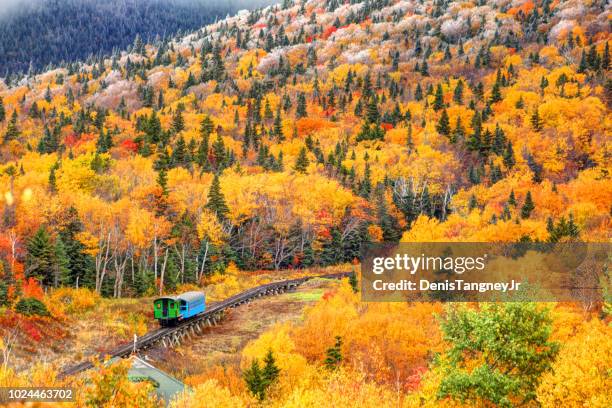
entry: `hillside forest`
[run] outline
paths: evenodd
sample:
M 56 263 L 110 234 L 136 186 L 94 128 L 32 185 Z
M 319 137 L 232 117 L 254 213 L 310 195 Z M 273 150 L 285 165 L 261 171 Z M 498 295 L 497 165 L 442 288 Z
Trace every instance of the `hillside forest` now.
M 107 0 L 103 2 L 92 0 L 6 0 L 0 3 L 0 76 L 7 77 L 8 81 L 17 81 L 25 74 L 30 76 L 68 62 L 109 55 L 114 51 L 124 49 L 138 37 L 151 40 L 174 36 L 181 32 L 189 32 L 245 9 L 263 6 L 272 3 L 267 0 L 226 0 L 222 2 L 205 0 Z
M 0 303 L 8 310 L 30 310 L 24 299 L 38 299 L 49 307 L 53 291 L 86 290 L 98 299 L 152 296 L 219 281 L 236 282 L 252 271 L 283 274 L 337 266 L 358 270 L 361 247 L 370 242 L 556 242 L 573 241 L 609 242 L 612 213 L 612 79 L 610 75 L 611 9 L 607 1 L 511 0 L 481 1 L 415 0 L 284 0 L 280 4 L 239 14 L 185 35 L 146 43 L 139 39 L 124 50 L 84 62 L 75 62 L 0 85 Z M 176 406 L 196 406 L 197 395 L 212 395 L 228 407 L 264 403 L 273 406 L 322 406 L 331 393 L 337 406 L 461 406 L 580 406 L 603 407 L 610 398 L 610 297 L 595 305 L 517 304 L 445 307 L 439 304 L 365 304 L 346 282 L 305 312 L 303 323 L 276 327 L 242 351 L 243 360 L 234 375 L 220 366 L 210 376 L 191 379 L 200 387 Z M 511 357 L 502 353 L 504 334 L 527 346 Z M 255 356 L 270 371 L 264 379 L 251 364 Z M 272 375 L 273 358 L 280 365 L 280 378 Z M 246 389 L 239 372 L 252 374 Z

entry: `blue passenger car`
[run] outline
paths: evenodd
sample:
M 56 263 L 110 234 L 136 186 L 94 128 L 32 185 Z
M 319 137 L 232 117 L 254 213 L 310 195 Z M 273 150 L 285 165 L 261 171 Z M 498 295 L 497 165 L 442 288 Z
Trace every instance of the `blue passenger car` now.
M 205 311 L 206 307 L 205 298 L 205 294 L 201 292 L 194 291 L 187 292 L 177 296 L 170 296 L 159 298 L 154 301 L 154 317 L 159 321 L 161 326 L 172 326 L 181 320 L 188 319 L 196 315 Z
M 205 303 L 205 294 L 202 292 L 193 291 L 189 292 L 186 292 L 176 297 L 180 304 L 180 311 L 179 311 L 181 319 L 186 319 L 194 316 L 205 311 L 206 306 Z

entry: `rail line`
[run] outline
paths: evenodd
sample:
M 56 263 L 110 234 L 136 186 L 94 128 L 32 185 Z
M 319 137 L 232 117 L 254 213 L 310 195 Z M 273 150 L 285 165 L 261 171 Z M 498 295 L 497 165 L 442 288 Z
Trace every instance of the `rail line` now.
M 102 360 L 109 358 L 125 358 L 137 351 L 141 351 L 160 344 L 167 348 L 179 344 L 185 337 L 190 338 L 201 333 L 205 327 L 217 325 L 226 310 L 237 307 L 254 299 L 268 295 L 276 295 L 294 289 L 298 286 L 312 279 L 320 278 L 329 279 L 341 279 L 350 276 L 354 272 L 343 272 L 332 274 L 306 277 L 270 283 L 246 290 L 219 302 L 210 305 L 206 311 L 173 327 L 160 328 L 149 332 L 132 343 L 121 346 L 111 351 L 99 354 L 98 358 Z M 85 361 L 66 368 L 60 372 L 59 377 L 62 378 L 85 371 L 94 367 L 92 361 Z

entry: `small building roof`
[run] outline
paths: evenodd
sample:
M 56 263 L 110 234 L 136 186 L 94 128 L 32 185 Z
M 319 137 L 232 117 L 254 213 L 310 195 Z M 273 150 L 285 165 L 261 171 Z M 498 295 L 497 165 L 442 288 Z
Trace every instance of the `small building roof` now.
M 150 381 L 155 388 L 156 394 L 168 404 L 174 397 L 177 394 L 184 391 L 186 387 L 184 384 L 168 374 L 154 367 L 142 359 L 135 355 L 130 358 L 132 366 L 128 372 L 128 379 L 131 381 Z

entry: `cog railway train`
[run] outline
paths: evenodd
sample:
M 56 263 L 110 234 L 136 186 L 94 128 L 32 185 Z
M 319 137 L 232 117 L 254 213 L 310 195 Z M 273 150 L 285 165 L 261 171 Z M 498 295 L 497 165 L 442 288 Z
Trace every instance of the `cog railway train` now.
M 174 296 L 169 296 L 157 298 L 154 302 L 154 318 L 159 321 L 160 325 L 164 327 L 176 325 L 179 322 L 193 317 L 206 311 L 206 300 L 204 292 L 192 291 Z

